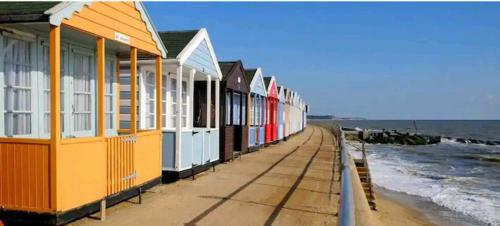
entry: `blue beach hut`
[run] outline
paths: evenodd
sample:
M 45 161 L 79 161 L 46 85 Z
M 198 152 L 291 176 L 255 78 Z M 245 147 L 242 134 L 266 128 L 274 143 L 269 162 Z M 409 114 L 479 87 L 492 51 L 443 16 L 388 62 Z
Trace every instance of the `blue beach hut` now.
M 164 45 L 170 47 L 167 57 L 163 64 L 162 87 L 162 132 L 163 136 L 162 155 L 162 181 L 167 182 L 191 176 L 208 169 L 219 162 L 219 106 L 219 91 L 222 74 L 206 28 L 195 30 L 158 32 Z M 140 93 L 141 104 L 139 109 L 141 121 L 146 122 L 141 128 L 148 127 L 149 104 L 147 100 L 151 96 Z M 141 60 L 138 64 L 138 71 L 144 71 L 146 75 L 148 70 L 153 64 L 152 60 Z M 147 87 L 148 78 L 138 80 L 140 87 Z
M 245 70 L 245 76 L 247 77 L 247 81 L 250 81 L 250 93 L 249 106 L 250 110 L 249 145 L 249 151 L 255 150 L 264 145 L 265 133 L 265 129 L 266 105 L 267 91 L 265 83 L 263 77 L 261 67 L 256 69 L 251 69 Z

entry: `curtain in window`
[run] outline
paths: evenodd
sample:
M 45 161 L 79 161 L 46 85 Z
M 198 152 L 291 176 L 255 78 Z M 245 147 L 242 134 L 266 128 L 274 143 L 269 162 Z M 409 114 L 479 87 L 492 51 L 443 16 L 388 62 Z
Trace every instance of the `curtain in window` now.
M 4 99 L 5 97 L 5 135 L 9 136 L 16 135 L 27 135 L 32 133 L 32 124 L 31 126 L 32 111 L 31 107 L 32 103 L 31 97 L 32 87 L 31 77 L 30 42 L 8 38 L 4 38 L 4 73 L 5 77 L 4 81 L 5 89 Z
M 92 74 L 91 69 L 91 57 L 89 56 L 77 53 L 74 53 L 74 69 L 73 78 L 74 100 L 73 105 L 74 123 L 73 127 L 75 132 L 80 131 L 87 131 L 92 129 L 91 120 L 91 116 L 93 108 L 92 104 L 91 83 Z
M 167 88 L 168 78 L 164 73 L 162 76 L 162 126 L 164 129 L 167 125 Z
M 155 109 L 156 111 L 155 104 L 155 73 L 153 72 L 148 72 L 150 71 L 146 72 L 145 85 L 145 96 L 146 94 L 145 101 L 146 101 L 145 106 L 145 110 L 146 118 L 145 116 L 146 124 L 146 128 L 154 128 L 155 126 Z
M 176 106 L 177 104 L 177 83 L 175 78 L 170 78 L 169 81 L 170 102 L 171 102 L 170 106 L 169 117 L 169 124 L 171 128 L 175 128 L 176 126 L 176 119 L 175 121 L 177 108 Z
M 50 88 L 50 69 L 49 50 L 49 46 L 43 46 L 42 52 L 43 88 L 43 129 L 44 133 L 50 133 Z M 60 78 L 61 76 L 60 85 L 60 90 L 61 96 L 60 94 L 61 110 L 61 128 L 64 133 L 66 131 L 65 126 L 64 120 L 65 110 L 65 104 L 64 106 L 65 101 L 64 80 L 64 76 L 66 72 L 66 51 L 61 50 L 61 55 L 60 62 L 61 60 L 60 69 Z
M 238 93 L 233 93 L 233 124 L 236 125 L 240 125 L 240 115 L 241 105 L 240 94 Z

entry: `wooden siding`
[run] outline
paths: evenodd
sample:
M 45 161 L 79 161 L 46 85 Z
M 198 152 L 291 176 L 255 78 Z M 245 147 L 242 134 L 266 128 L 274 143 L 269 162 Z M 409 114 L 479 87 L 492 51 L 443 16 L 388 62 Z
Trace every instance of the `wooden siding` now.
M 220 146 L 220 159 L 223 163 L 224 162 L 231 160 L 233 156 L 234 138 L 234 126 L 224 126 L 226 127 L 221 127 Z
M 208 47 L 206 40 L 203 40 L 196 48 L 192 53 L 187 59 L 184 64 L 206 74 L 213 75 L 211 76 L 216 76 L 218 75 L 217 70 Z
M 9 209 L 13 209 L 26 210 L 38 212 L 45 212 L 50 211 L 49 187 L 49 157 L 50 153 L 48 144 L 24 143 L 0 143 L 0 206 Z
M 140 185 L 152 180 L 161 176 L 161 159 L 162 137 L 162 133 L 159 130 L 140 132 L 137 135 L 137 142 L 135 145 L 135 167 L 137 174 L 136 185 Z
M 134 158 L 134 144 L 136 141 L 136 136 L 132 135 L 127 135 L 125 136 L 120 136 L 116 137 L 106 138 L 107 167 L 107 186 L 106 193 L 108 196 L 129 188 L 135 185 L 137 173 L 135 169 Z
M 117 32 L 129 36 L 130 41 L 129 45 L 156 55 L 161 55 L 161 53 L 152 37 L 152 35 L 147 28 L 146 24 L 143 20 L 140 13 L 136 8 L 134 4 L 130 4 L 125 2 L 94 2 L 89 6 L 84 6 L 80 12 L 75 12 L 70 19 L 64 19 L 62 23 L 82 31 L 111 40 L 115 40 L 115 33 Z
M 131 102 L 130 83 L 131 79 L 130 78 L 130 65 L 121 65 L 120 68 L 120 107 L 119 111 L 120 119 L 119 117 L 120 123 L 120 129 L 130 129 L 131 109 L 130 110 Z M 136 112 L 140 112 L 140 104 L 138 104 Z M 136 75 L 139 77 L 142 70 L 137 70 L 138 74 Z M 137 125 L 139 125 L 139 117 L 137 117 Z M 139 84 L 138 86 L 138 92 L 139 94 Z M 137 79 L 138 82 L 141 79 Z M 138 93 L 136 97 L 138 97 Z

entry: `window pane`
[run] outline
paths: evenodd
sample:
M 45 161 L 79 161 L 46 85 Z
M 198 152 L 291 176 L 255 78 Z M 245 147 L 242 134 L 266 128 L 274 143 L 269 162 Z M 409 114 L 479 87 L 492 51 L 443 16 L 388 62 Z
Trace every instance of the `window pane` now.
M 74 110 L 74 131 L 87 131 L 92 129 L 91 120 L 91 116 L 93 109 L 92 103 L 91 84 L 92 73 L 91 70 L 91 57 L 82 54 L 74 53 L 74 69 L 73 78 L 74 100 L 73 106 Z
M 246 114 L 247 97 L 246 95 L 242 95 L 242 103 L 241 107 L 242 111 L 242 119 L 241 123 L 242 125 L 246 125 Z
M 236 125 L 240 125 L 240 109 L 241 111 L 240 94 L 238 93 L 234 93 L 233 96 L 233 124 Z
M 231 99 L 230 92 L 227 92 L 226 95 L 226 125 L 231 125 Z
M 3 43 L 4 59 L 4 84 L 5 86 L 4 93 L 5 131 L 6 136 L 31 134 L 32 130 L 31 125 L 31 109 L 31 94 L 32 90 L 31 79 L 31 56 L 30 51 L 31 47 L 29 42 L 9 38 L 5 38 Z

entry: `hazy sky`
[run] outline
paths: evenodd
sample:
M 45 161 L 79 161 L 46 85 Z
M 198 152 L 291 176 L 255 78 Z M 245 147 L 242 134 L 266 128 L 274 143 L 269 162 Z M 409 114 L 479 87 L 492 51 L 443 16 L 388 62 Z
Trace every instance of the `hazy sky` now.
M 207 28 L 219 60 L 241 59 L 247 68 L 262 66 L 265 75 L 276 75 L 278 83 L 298 91 L 310 106 L 312 114 L 333 114 L 339 116 L 357 116 L 375 119 L 500 119 L 500 3 L 145 3 L 158 31 Z

